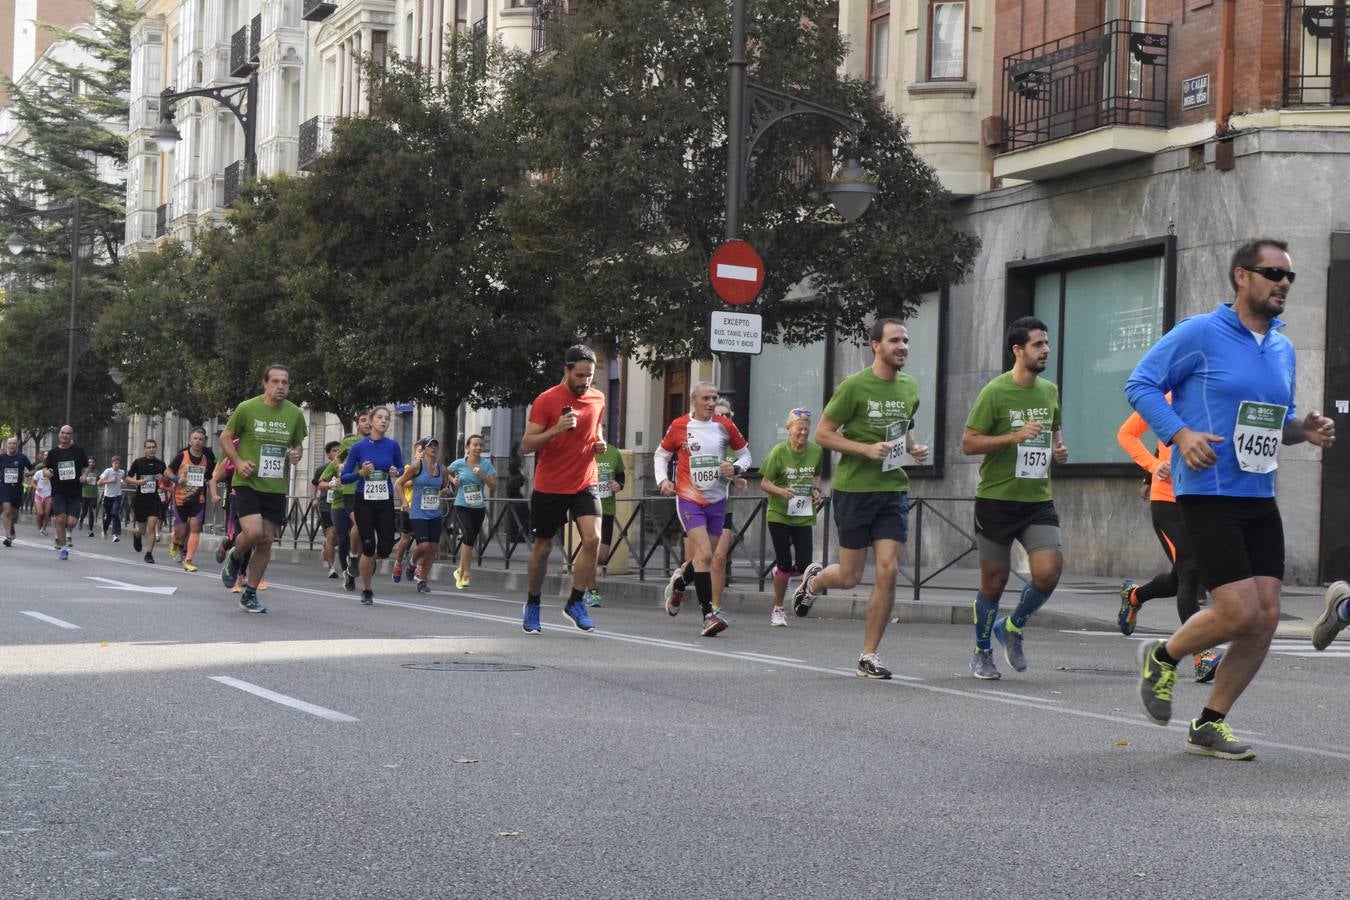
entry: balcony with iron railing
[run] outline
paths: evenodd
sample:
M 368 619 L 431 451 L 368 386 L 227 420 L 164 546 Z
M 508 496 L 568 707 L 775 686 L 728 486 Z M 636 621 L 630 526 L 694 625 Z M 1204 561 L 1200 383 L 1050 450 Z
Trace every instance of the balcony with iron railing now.
M 223 174 L 222 199 L 222 207 L 227 208 L 233 205 L 239 194 L 243 168 L 243 161 L 237 161 L 225 167 Z
M 331 147 L 333 135 L 333 128 L 336 116 L 315 116 L 301 123 L 299 130 L 298 157 L 297 163 L 300 170 L 308 170 L 317 158 L 328 151 Z
M 170 218 L 170 204 L 163 204 L 157 207 L 155 215 L 155 237 L 159 238 L 167 235 Z
M 994 171 L 998 177 L 1038 178 L 1051 177 L 1157 152 L 1169 119 L 1169 24 L 1116 20 L 1007 56 L 1003 61 L 1002 146 Z
M 253 72 L 256 67 L 251 59 L 249 41 L 249 27 L 245 26 L 234 32 L 231 38 L 230 57 L 230 75 L 235 78 L 244 78 Z
M 259 14 L 253 17 L 249 26 L 249 61 L 256 67 L 260 61 L 260 56 L 262 32 L 262 16 Z
M 580 0 L 539 0 L 534 6 L 532 37 L 532 53 L 537 54 L 545 52 L 549 49 L 551 36 L 565 16 L 576 12 L 580 4 Z
M 301 18 L 306 21 L 321 22 L 328 18 L 337 8 L 336 3 L 325 0 L 304 0 Z
M 1290 0 L 1286 4 L 1284 30 L 1284 73 L 1282 105 L 1286 107 L 1315 106 L 1350 106 L 1350 31 L 1347 27 L 1350 8 L 1340 3 L 1297 3 Z

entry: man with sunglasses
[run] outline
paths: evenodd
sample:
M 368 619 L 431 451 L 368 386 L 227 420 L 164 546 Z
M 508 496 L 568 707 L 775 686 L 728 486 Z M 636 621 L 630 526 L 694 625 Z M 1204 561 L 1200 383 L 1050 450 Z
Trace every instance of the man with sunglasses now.
M 815 431 L 817 443 L 825 450 L 842 454 L 832 481 L 833 505 L 840 549 L 839 562 L 824 568 L 814 562 L 807 567 L 793 595 L 794 613 L 805 617 L 821 589 L 854 587 L 863 578 L 869 545 L 875 556 L 875 582 L 866 608 L 863 650 L 855 667 L 858 677 L 890 679 L 893 673 L 880 662 L 877 651 L 894 604 L 895 579 L 908 532 L 907 505 L 908 480 L 903 465 L 927 462 L 929 448 L 914 442 L 912 426 L 920 402 L 916 379 L 901 371 L 907 359 L 909 336 L 903 320 L 879 317 L 868 332 L 874 357 L 870 366 L 842 380 L 826 406 Z
M 1183 320 L 1146 353 L 1126 383 L 1125 397 L 1183 464 L 1173 468 L 1174 492 L 1212 604 L 1189 618 L 1170 638 L 1140 645 L 1140 697 L 1148 718 L 1164 726 L 1170 720 L 1177 661 L 1192 653 L 1229 641 L 1202 715 L 1190 723 L 1186 752 L 1232 760 L 1250 760 L 1256 755 L 1250 746 L 1236 739 L 1225 716 L 1262 665 L 1278 622 L 1285 555 L 1282 522 L 1274 496 L 1279 444 L 1309 443 L 1326 448 L 1334 442 L 1334 423 L 1314 410 L 1300 420 L 1295 411 L 1295 351 L 1280 321 L 1294 277 L 1285 241 L 1260 239 L 1241 244 L 1231 259 L 1228 275 L 1236 298 L 1211 312 Z

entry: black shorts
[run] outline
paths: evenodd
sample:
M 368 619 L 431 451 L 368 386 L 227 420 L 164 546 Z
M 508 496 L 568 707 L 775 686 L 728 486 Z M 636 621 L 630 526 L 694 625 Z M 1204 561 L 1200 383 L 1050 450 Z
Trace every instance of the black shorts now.
M 981 561 L 1005 565 L 1011 563 L 1011 548 L 1014 541 L 1020 542 L 1027 553 L 1049 549 L 1060 550 L 1062 543 L 1059 517 L 1052 501 L 1031 502 L 981 498 L 975 499 L 974 526 Z
M 397 524 L 399 533 L 403 535 L 412 534 L 414 530 L 411 519 L 406 509 L 399 509 L 397 517 Z
M 162 506 L 158 493 L 143 494 L 138 491 L 133 495 L 132 506 L 135 521 L 142 524 L 151 518 L 161 518 Z
M 417 544 L 430 543 L 438 543 L 440 539 L 442 530 L 442 519 L 438 516 L 430 519 L 410 519 L 410 528 L 408 532 Z
M 180 522 L 187 523 L 196 518 L 204 518 L 205 509 L 203 499 L 199 493 L 188 497 L 184 503 L 175 505 L 175 511 Z
M 394 539 L 395 511 L 392 499 L 368 501 L 357 495 L 355 499 L 353 512 L 360 537 L 362 555 L 384 559 L 390 555 L 395 543 Z
M 889 491 L 875 492 L 848 492 L 835 490 L 832 501 L 840 548 L 865 551 L 875 540 L 892 540 L 905 543 L 908 535 L 908 502 L 906 493 Z
M 79 517 L 81 510 L 81 499 L 80 495 L 72 496 L 65 496 L 53 492 L 51 499 L 51 512 L 53 516 Z
M 602 517 L 602 507 L 597 485 L 593 485 L 574 494 L 557 494 L 534 491 L 530 498 L 530 519 L 531 531 L 537 538 L 552 539 L 569 518 L 574 520 L 587 516 Z
M 602 514 L 601 525 L 601 536 L 600 543 L 605 546 L 611 546 L 614 532 L 615 516 L 610 514 Z
M 23 489 L 21 485 L 4 485 L 0 487 L 0 505 L 9 505 L 16 509 L 22 508 L 23 499 Z
M 809 525 L 793 525 L 777 522 L 767 522 L 775 554 L 776 569 L 786 575 L 800 575 L 811 562 L 813 549 L 813 527 Z
M 454 505 L 453 510 L 456 524 L 459 530 L 461 542 L 472 547 L 477 544 L 486 512 L 486 507 L 469 507 Z
M 333 527 L 333 519 L 331 513 L 331 507 L 326 505 L 320 505 L 318 512 L 318 519 L 320 528 L 327 529 Z
M 1256 576 L 1284 579 L 1285 547 L 1281 515 L 1274 498 L 1249 498 L 1214 496 L 1186 495 L 1176 497 L 1182 520 L 1194 546 L 1202 582 L 1211 591 L 1220 586 Z
M 251 515 L 260 515 L 264 520 L 280 526 L 286 524 L 287 510 L 287 494 L 281 493 L 261 492 L 245 486 L 236 486 L 232 505 L 235 516 L 240 520 Z

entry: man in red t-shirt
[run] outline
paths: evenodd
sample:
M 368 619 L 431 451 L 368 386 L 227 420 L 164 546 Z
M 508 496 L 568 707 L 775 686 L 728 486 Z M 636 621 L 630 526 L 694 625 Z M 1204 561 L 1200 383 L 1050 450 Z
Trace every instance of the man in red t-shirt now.
M 605 395 L 592 387 L 597 357 L 584 345 L 573 345 L 566 351 L 563 382 L 538 395 L 532 404 L 522 442 L 523 453 L 536 453 L 534 485 L 530 500 L 530 528 L 535 538 L 528 569 L 527 600 L 523 610 L 522 627 L 527 634 L 540 634 L 540 595 L 553 540 L 570 515 L 579 533 L 581 545 L 573 564 L 573 587 L 564 611 L 568 619 L 584 632 L 594 629 L 583 599 L 584 589 L 593 583 L 602 512 L 595 457 L 607 449 L 602 430 L 605 411 Z

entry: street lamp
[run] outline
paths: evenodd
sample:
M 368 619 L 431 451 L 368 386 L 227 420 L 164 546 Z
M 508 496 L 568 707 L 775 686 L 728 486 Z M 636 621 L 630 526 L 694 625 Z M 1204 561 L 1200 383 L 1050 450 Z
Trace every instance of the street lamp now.
M 150 135 L 162 153 L 171 152 L 182 137 L 174 122 L 174 104 L 183 99 L 197 97 L 208 98 L 226 107 L 232 112 L 243 128 L 245 141 L 244 156 L 244 180 L 252 180 L 257 174 L 256 143 L 256 115 L 258 76 L 255 69 L 245 81 L 223 86 L 174 91 L 172 87 L 165 88 L 160 97 L 161 119 L 156 129 Z
M 804 115 L 828 119 L 855 136 L 863 126 L 863 122 L 847 113 L 802 99 L 793 95 L 748 82 L 746 52 L 746 0 L 733 0 L 731 57 L 728 64 L 729 82 L 728 163 L 726 194 L 726 240 L 739 239 L 748 165 L 755 145 L 764 132 L 784 119 Z M 824 191 L 845 221 L 853 222 L 864 213 L 877 193 L 875 183 L 861 166 L 856 149 L 851 144 L 844 150 L 844 163 Z
M 68 215 L 71 240 L 71 290 L 68 325 L 68 350 L 65 413 L 64 423 L 70 424 L 72 420 L 76 352 L 76 322 L 79 276 L 79 239 L 81 204 L 79 197 L 73 197 L 68 205 L 43 209 L 26 209 L 20 213 L 29 216 L 62 218 Z M 12 255 L 17 256 L 23 253 L 28 243 L 16 229 L 7 240 L 7 248 Z

